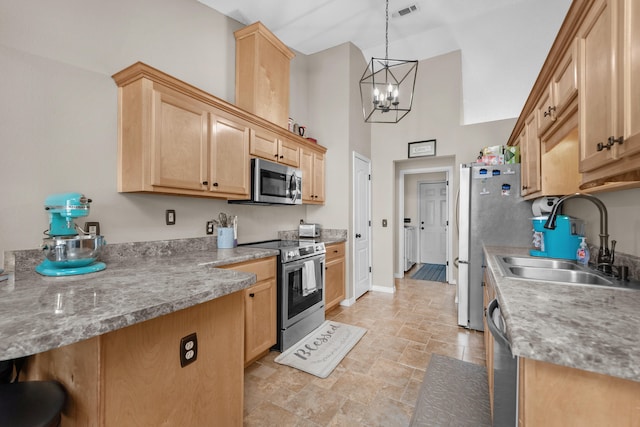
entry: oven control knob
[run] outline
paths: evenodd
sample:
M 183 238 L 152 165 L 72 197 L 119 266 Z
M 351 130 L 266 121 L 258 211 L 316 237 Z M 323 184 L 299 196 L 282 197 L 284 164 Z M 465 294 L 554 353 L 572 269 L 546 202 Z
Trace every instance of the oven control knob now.
M 294 251 L 288 251 L 286 255 L 286 258 L 289 259 L 294 258 L 296 256 L 296 252 Z

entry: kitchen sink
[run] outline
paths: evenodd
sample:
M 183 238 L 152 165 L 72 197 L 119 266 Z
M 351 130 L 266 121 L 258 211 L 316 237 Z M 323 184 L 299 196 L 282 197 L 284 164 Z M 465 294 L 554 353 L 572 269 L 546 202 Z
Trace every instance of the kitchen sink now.
M 576 284 L 583 284 L 607 286 L 612 286 L 614 282 L 595 273 L 573 269 L 551 268 L 530 267 L 516 266 L 510 266 L 507 271 L 515 276 L 525 279 L 559 282 L 564 282 Z
M 579 265 L 565 260 L 544 258 L 522 257 L 507 256 L 501 258 L 504 263 L 515 266 L 530 267 L 545 268 L 575 270 L 581 269 Z
M 640 290 L 640 282 L 633 280 L 622 281 L 617 278 L 589 268 L 568 260 L 547 258 L 519 256 L 499 256 L 497 259 L 505 276 L 514 279 L 533 281 L 541 281 L 568 284 L 595 286 Z

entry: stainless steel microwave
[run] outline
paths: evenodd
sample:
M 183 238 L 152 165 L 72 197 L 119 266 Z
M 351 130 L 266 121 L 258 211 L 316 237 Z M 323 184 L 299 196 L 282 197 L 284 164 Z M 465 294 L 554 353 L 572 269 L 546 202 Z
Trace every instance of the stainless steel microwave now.
M 248 200 L 230 200 L 229 203 L 252 204 L 284 204 L 291 205 L 302 204 L 302 173 L 299 169 L 280 164 L 262 159 L 255 158 L 251 160 L 251 198 Z

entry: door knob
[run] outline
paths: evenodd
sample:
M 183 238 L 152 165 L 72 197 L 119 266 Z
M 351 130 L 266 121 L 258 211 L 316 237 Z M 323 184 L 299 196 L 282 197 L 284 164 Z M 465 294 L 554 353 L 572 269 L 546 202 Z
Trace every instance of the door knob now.
M 249 295 L 252 299 L 255 295 L 254 293 L 250 293 Z

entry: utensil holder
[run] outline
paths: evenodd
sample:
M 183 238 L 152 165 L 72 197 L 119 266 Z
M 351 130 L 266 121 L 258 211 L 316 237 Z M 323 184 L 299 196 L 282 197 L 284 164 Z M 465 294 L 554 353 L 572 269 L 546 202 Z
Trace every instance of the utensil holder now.
M 217 247 L 220 249 L 227 248 L 231 248 L 235 247 L 234 231 L 233 227 L 218 227 L 217 238 Z

